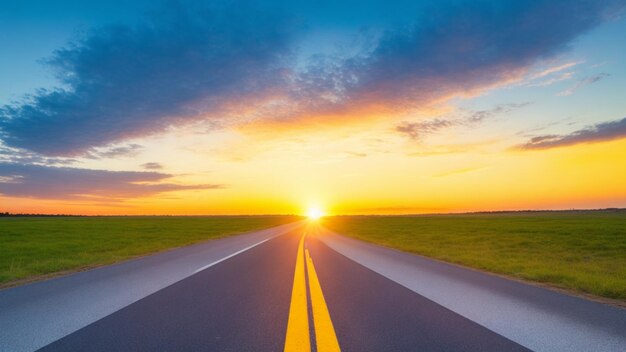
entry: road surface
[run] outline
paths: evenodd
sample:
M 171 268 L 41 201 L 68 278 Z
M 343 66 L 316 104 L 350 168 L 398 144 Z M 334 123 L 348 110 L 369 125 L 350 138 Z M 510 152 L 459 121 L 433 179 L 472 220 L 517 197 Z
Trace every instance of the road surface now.
M 495 276 L 361 242 L 335 234 L 314 223 L 300 222 L 248 234 L 216 240 L 69 276 L 0 291 L 0 351 L 223 351 L 598 351 L 626 351 L 626 310 L 608 306 Z

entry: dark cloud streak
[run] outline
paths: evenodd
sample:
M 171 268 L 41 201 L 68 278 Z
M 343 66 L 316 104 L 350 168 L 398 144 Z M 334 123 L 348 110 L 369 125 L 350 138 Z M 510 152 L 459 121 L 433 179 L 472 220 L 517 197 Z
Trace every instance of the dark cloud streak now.
M 157 172 L 116 171 L 44 166 L 40 165 L 26 165 L 11 163 L 0 163 L 0 194 L 10 197 L 25 197 L 47 199 L 114 201 L 121 201 L 132 198 L 152 196 L 167 192 L 187 190 L 218 189 L 224 188 L 224 185 L 214 184 L 185 185 L 166 182 L 173 175 Z
M 159 163 L 155 162 L 149 162 L 141 165 L 142 167 L 143 168 L 147 170 L 158 170 L 163 169 L 163 165 Z
M 609 141 L 624 138 L 626 138 L 626 118 L 609 122 L 600 123 L 590 127 L 576 131 L 566 135 L 547 135 L 535 136 L 525 143 L 517 146 L 513 149 L 524 150 L 542 150 L 579 144 Z
M 609 73 L 602 73 L 596 74 L 582 79 L 569 88 L 557 94 L 561 96 L 566 96 L 571 95 L 580 89 L 587 86 L 595 83 L 609 76 Z

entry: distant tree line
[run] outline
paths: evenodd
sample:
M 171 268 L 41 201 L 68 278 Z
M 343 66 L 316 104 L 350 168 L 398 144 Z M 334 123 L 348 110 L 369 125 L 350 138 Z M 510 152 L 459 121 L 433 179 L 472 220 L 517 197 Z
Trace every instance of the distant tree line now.
M 47 214 L 25 213 L 16 213 L 4 212 L 0 212 L 0 217 L 66 217 L 70 216 L 74 217 L 78 216 L 82 216 L 83 215 L 62 214 Z
M 340 217 L 374 217 L 378 216 L 383 217 L 389 216 L 406 217 L 422 216 L 445 215 L 467 215 L 512 214 L 542 213 L 588 213 L 593 212 L 622 213 L 626 213 L 626 208 L 603 208 L 599 209 L 573 209 L 543 210 L 508 210 L 486 211 L 467 212 L 457 213 L 417 213 L 395 214 L 379 214 L 357 215 L 337 215 Z
M 508 210 L 488 211 L 484 211 L 468 212 L 464 214 L 490 214 L 513 213 L 531 213 L 552 212 L 557 212 L 555 213 L 562 212 L 621 212 L 626 211 L 626 208 L 611 208 L 589 209 L 576 209 L 572 209 L 540 210 Z

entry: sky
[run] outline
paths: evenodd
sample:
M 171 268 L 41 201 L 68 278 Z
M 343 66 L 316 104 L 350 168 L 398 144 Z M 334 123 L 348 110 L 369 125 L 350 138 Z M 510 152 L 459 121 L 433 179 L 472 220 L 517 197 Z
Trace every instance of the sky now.
M 215 1 L 0 1 L 0 210 L 18 213 L 113 214 L 303 214 L 314 207 L 328 214 L 404 214 L 504 210 L 626 207 L 626 48 L 624 44 L 626 0 L 438 1 Z

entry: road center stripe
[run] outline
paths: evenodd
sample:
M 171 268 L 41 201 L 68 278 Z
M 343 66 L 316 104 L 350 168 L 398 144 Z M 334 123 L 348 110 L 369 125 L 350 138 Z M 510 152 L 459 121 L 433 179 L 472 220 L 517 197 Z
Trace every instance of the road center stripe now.
M 316 272 L 311 258 L 308 249 L 306 249 L 306 257 L 308 277 L 315 333 L 317 352 L 338 352 L 340 349 L 333 325 L 330 316 Z
M 308 316 L 307 295 L 305 276 L 305 268 L 303 248 L 304 246 L 304 234 L 300 240 L 298 247 L 295 269 L 289 316 L 284 351 L 287 352 L 308 352 L 311 350 Z

